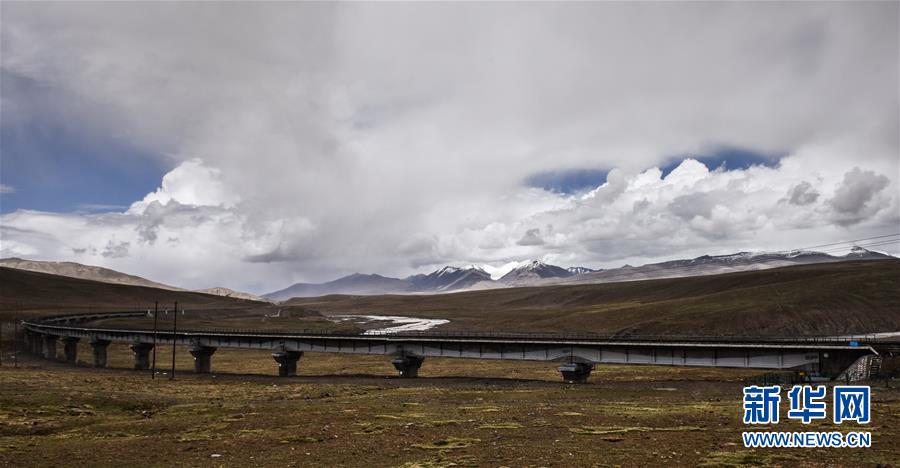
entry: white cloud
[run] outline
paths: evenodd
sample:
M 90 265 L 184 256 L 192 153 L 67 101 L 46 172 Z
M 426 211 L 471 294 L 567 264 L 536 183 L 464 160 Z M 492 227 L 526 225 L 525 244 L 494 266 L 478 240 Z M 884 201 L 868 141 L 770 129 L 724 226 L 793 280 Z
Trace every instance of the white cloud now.
M 834 197 L 827 201 L 834 211 L 834 217 L 839 224 L 848 225 L 857 223 L 869 217 L 883 207 L 883 203 L 871 203 L 889 184 L 890 180 L 886 176 L 877 174 L 871 171 L 863 171 L 856 166 L 851 171 L 846 173 L 842 181 L 835 191 Z
M 258 292 L 282 287 L 295 280 L 324 280 L 355 271 L 401 275 L 447 263 L 485 263 L 499 269 L 527 258 L 592 267 L 742 249 L 787 248 L 895 231 L 898 223 L 898 32 L 896 3 L 595 3 L 549 4 L 352 4 L 284 3 L 211 5 L 186 3 L 73 5 L 41 3 L 4 5 L 2 72 L 26 77 L 54 93 L 53 107 L 36 109 L 11 89 L 4 90 L 4 117 L 81 119 L 172 165 L 159 188 L 120 213 L 65 214 L 24 211 L 3 215 L 3 254 L 92 262 L 187 286 L 221 285 Z M 659 169 L 676 155 L 701 153 L 722 144 L 787 155 L 778 166 L 721 171 L 688 159 L 664 179 Z M 610 169 L 606 184 L 576 199 L 522 186 L 532 173 L 573 168 Z M 109 244 L 128 243 L 127 256 L 102 256 Z
M 9 185 L 1 184 L 0 185 L 0 194 L 8 194 L 15 193 L 15 188 Z
M 222 182 L 219 169 L 206 166 L 201 159 L 195 158 L 184 162 L 164 176 L 160 187 L 155 191 L 146 195 L 143 199 L 132 204 L 128 209 L 128 213 L 144 213 L 153 202 L 165 206 L 172 202 L 185 205 L 202 206 L 220 206 L 226 208 L 232 208 L 241 198 L 227 189 Z

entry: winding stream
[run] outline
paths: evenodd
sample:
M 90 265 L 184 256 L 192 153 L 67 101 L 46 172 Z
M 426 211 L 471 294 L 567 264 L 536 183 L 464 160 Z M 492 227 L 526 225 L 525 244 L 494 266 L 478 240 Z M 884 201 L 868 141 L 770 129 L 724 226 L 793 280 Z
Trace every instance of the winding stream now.
M 366 329 L 363 335 L 373 335 L 389 333 L 399 333 L 413 331 L 424 331 L 450 322 L 445 319 L 432 319 L 398 316 L 364 315 L 338 315 L 330 317 L 330 319 L 345 322 L 350 322 L 361 326 Z

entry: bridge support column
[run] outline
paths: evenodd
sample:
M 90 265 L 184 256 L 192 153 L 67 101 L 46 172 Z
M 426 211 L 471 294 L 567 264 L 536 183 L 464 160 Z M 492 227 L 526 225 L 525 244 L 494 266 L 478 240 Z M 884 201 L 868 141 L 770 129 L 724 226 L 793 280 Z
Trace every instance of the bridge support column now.
M 194 363 L 195 373 L 211 373 L 211 357 L 217 348 L 213 347 L 203 346 L 195 344 L 190 349 L 190 353 L 194 358 Z
M 297 362 L 302 356 L 304 352 L 298 351 L 277 350 L 272 352 L 272 357 L 278 364 L 278 372 L 280 377 L 296 376 Z
M 560 366 L 559 369 L 565 381 L 569 383 L 586 383 L 590 374 L 593 369 L 594 365 L 589 363 L 574 362 L 572 363 L 567 363 Z
M 154 345 L 151 343 L 145 343 L 137 342 L 130 346 L 133 352 L 134 358 L 134 369 L 139 370 L 147 370 L 150 366 L 150 351 L 152 350 Z
M 107 349 L 110 343 L 108 340 L 92 339 L 90 343 L 92 349 L 93 367 L 98 368 L 105 368 L 107 365 Z
M 43 356 L 47 359 L 55 360 L 57 356 L 57 343 L 58 337 L 55 335 L 48 334 L 43 336 Z
M 411 355 L 403 355 L 393 360 L 392 363 L 398 371 L 401 378 L 413 378 L 417 377 L 417 373 L 425 358 Z
M 32 353 L 39 355 L 43 355 L 44 349 L 43 335 L 37 333 L 33 336 L 32 345 Z
M 29 350 L 34 354 L 41 355 L 43 352 L 43 338 L 41 334 L 37 333 L 29 333 L 30 337 L 29 343 L 30 345 Z
M 75 364 L 77 360 L 77 346 L 80 338 L 74 337 L 65 337 L 62 339 L 64 346 L 64 354 L 66 362 L 73 364 Z

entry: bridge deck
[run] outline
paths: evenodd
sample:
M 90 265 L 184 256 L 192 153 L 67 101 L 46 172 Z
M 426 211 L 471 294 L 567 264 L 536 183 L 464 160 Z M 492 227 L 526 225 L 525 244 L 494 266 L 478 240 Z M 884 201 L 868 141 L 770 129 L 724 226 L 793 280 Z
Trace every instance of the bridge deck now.
M 121 312 L 58 316 L 24 322 L 26 330 L 43 337 L 42 352 L 49 357 L 55 357 L 55 341 L 60 338 L 70 341 L 86 339 L 95 345 L 95 365 L 101 360 L 105 364 L 105 346 L 110 342 L 130 343 L 135 351 L 135 367 L 144 367 L 145 353 L 155 345 L 190 345 L 199 372 L 208 372 L 210 356 L 219 347 L 271 350 L 279 366 L 286 366 L 288 375 L 303 351 L 386 355 L 395 357 L 394 364 L 403 376 L 413 376 L 424 358 L 433 357 L 549 361 L 568 363 L 559 369 L 574 380 L 585 378 L 594 364 L 647 364 L 680 366 L 735 367 L 770 369 L 790 369 L 834 378 L 863 356 L 878 354 L 875 347 L 888 342 L 870 337 L 753 338 L 747 337 L 628 337 L 593 334 L 422 332 L 387 334 L 290 333 L 267 330 L 179 330 L 176 334 L 171 331 L 87 326 L 85 322 L 111 318 L 142 316 L 144 312 Z M 75 351 L 67 348 L 67 359 Z M 97 346 L 104 348 L 99 358 Z

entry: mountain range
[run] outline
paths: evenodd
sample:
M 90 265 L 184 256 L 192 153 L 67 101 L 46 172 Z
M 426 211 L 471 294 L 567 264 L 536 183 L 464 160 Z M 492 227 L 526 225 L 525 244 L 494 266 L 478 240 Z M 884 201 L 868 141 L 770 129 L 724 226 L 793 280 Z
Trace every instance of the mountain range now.
M 753 253 L 745 251 L 730 255 L 712 256 L 706 255 L 690 259 L 662 262 L 635 267 L 628 265 L 618 268 L 597 270 L 585 267 L 564 268 L 536 260 L 532 260 L 512 270 L 497 280 L 493 280 L 487 272 L 475 266 L 461 267 L 446 266 L 428 274 L 418 274 L 403 279 L 374 275 L 355 274 L 326 283 L 317 284 L 299 283 L 285 289 L 262 295 L 268 300 L 281 301 L 294 297 L 310 297 L 334 294 L 363 295 L 390 294 L 420 294 L 454 292 L 481 289 L 568 284 L 587 284 L 708 275 L 742 271 L 760 270 L 795 265 L 861 260 L 889 259 L 894 257 L 855 246 L 847 255 L 838 256 L 812 251 L 772 252 Z
M 241 299 L 272 301 L 282 301 L 296 297 L 314 297 L 336 294 L 355 295 L 406 294 L 432 294 L 498 288 L 574 284 L 588 284 L 707 275 L 742 271 L 759 270 L 796 265 L 862 260 L 890 259 L 894 257 L 855 246 L 847 255 L 838 256 L 812 251 L 772 252 L 753 253 L 747 252 L 717 256 L 706 255 L 690 259 L 668 261 L 634 267 L 627 265 L 618 268 L 597 270 L 581 266 L 565 268 L 535 260 L 528 261 L 495 280 L 484 270 L 476 266 L 457 267 L 446 266 L 427 274 L 417 274 L 402 279 L 373 274 L 356 273 L 324 283 L 297 283 L 283 289 L 259 296 L 222 287 L 204 289 L 197 292 Z M 105 268 L 70 262 L 35 261 L 16 258 L 0 259 L 0 267 L 5 267 L 109 283 L 150 287 L 179 291 L 183 289 Z
M 716 256 L 705 255 L 691 259 L 670 261 L 634 267 L 627 265 L 615 269 L 601 270 L 575 275 L 567 279 L 555 282 L 555 284 L 585 284 L 694 276 L 767 269 L 795 265 L 861 260 L 891 259 L 895 257 L 854 246 L 848 254 L 839 256 L 813 251 L 771 252 L 740 252 L 735 254 Z

